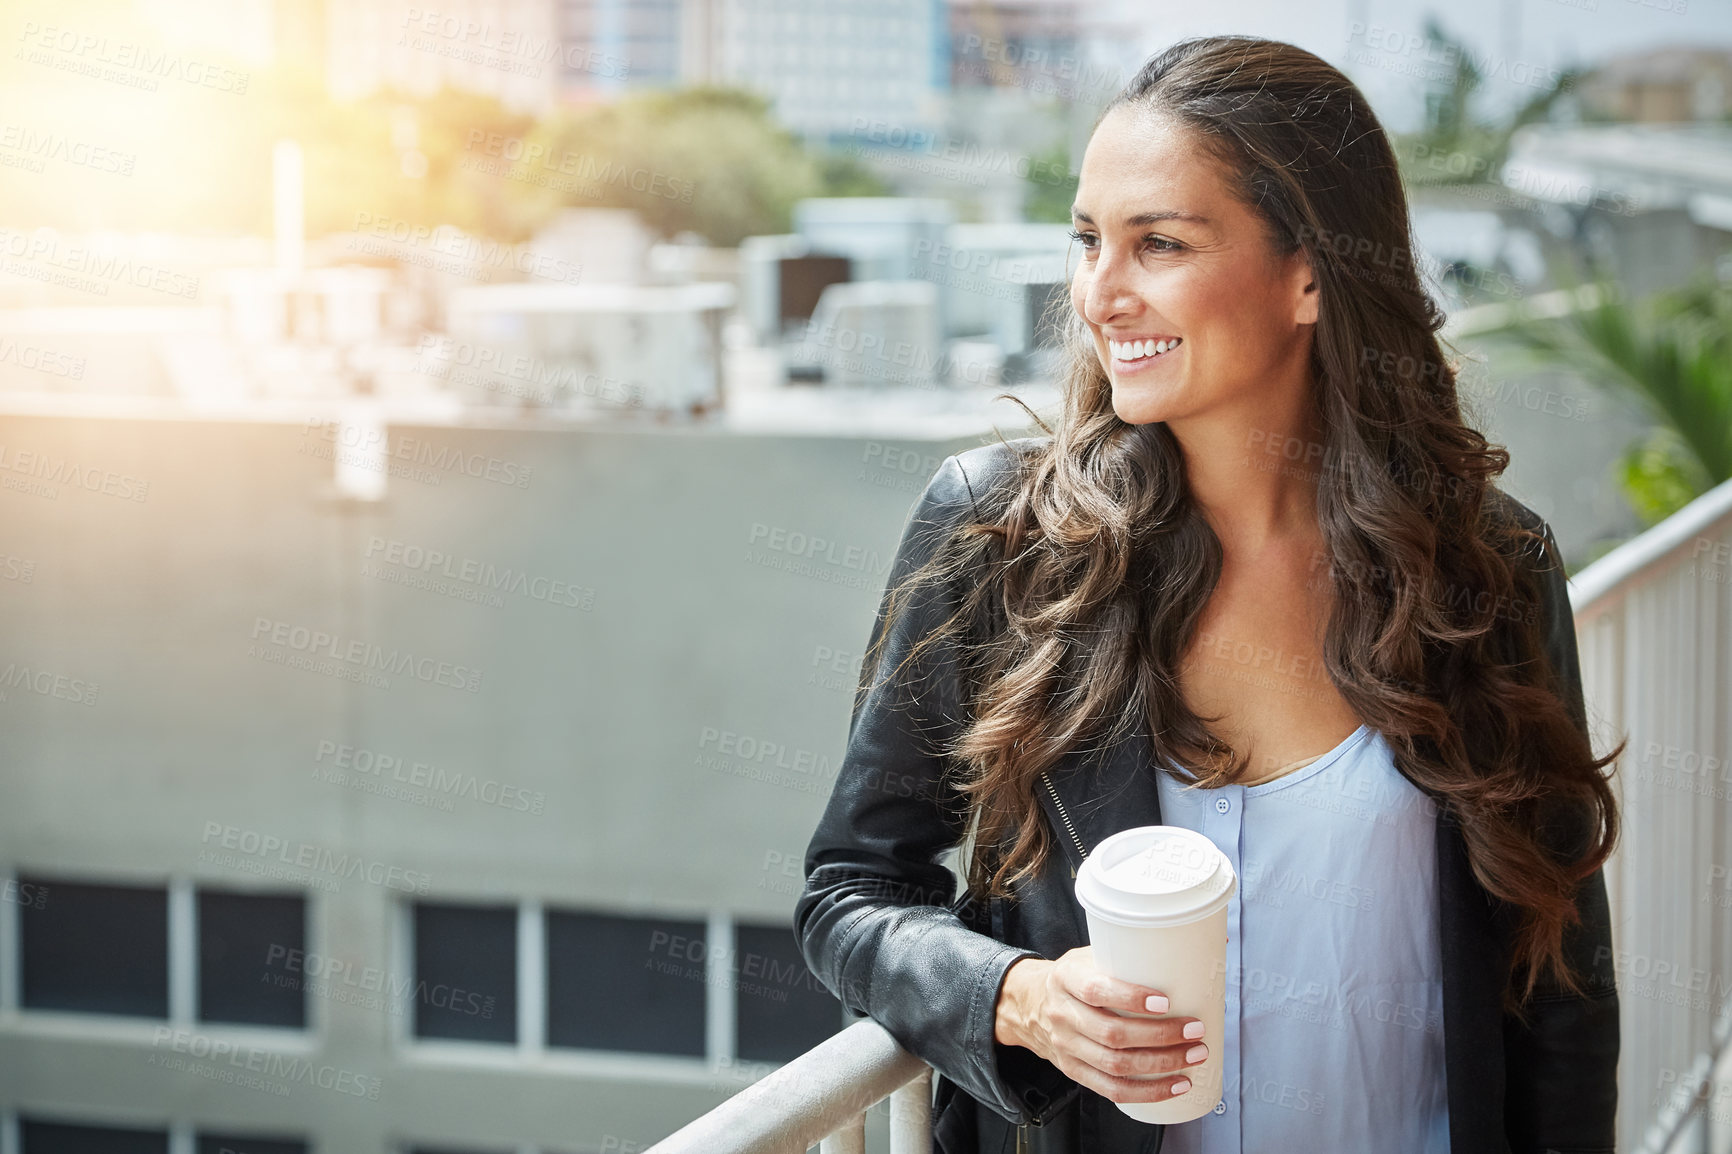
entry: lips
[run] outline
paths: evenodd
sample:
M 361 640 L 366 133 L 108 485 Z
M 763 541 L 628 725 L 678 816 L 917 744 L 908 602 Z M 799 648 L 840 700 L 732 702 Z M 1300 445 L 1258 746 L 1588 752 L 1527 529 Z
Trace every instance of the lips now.
M 1114 361 L 1121 364 L 1133 364 L 1154 359 L 1181 345 L 1183 338 L 1179 337 L 1124 341 L 1108 340 L 1109 353 Z

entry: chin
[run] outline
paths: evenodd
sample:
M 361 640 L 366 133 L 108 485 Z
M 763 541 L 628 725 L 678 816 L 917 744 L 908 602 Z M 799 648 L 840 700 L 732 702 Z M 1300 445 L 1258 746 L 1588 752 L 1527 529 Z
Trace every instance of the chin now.
M 1167 414 L 1157 399 L 1149 396 L 1126 392 L 1115 386 L 1112 395 L 1112 406 L 1116 416 L 1128 424 L 1146 424 L 1166 419 Z

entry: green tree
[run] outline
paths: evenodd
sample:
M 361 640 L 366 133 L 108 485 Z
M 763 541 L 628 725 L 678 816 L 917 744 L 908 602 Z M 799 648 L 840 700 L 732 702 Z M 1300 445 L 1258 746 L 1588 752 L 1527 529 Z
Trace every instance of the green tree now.
M 1445 72 L 1434 76 L 1425 97 L 1425 121 L 1421 131 L 1398 138 L 1394 146 L 1408 182 L 1416 185 L 1478 183 L 1494 180 L 1508 156 L 1510 140 L 1519 127 L 1546 120 L 1561 99 L 1575 90 L 1583 74 L 1580 69 L 1562 69 L 1553 83 L 1523 102 L 1513 115 L 1499 121 L 1478 116 L 1475 105 L 1486 81 L 1470 44 L 1448 32 L 1436 17 L 1428 17 L 1425 24 L 1426 44 L 1433 47 Z
M 424 227 L 451 225 L 472 234 L 515 243 L 529 237 L 546 213 L 487 154 L 490 141 L 502 152 L 504 141 L 521 141 L 534 127 L 533 117 L 506 109 L 494 97 L 447 88 L 425 98 L 387 90 L 352 103 L 328 100 L 319 93 L 279 92 L 271 110 L 274 135 L 299 140 L 304 152 L 307 231 L 312 236 L 350 230 L 369 218 Z
M 1477 126 L 1472 118 L 1471 100 L 1483 83 L 1483 76 L 1474 61 L 1471 48 L 1466 42 L 1447 33 L 1436 16 L 1427 16 L 1424 28 L 1426 43 L 1440 46 L 1450 64 L 1448 75 L 1432 86 L 1425 99 L 1425 136 L 1432 145 L 1447 150 L 1458 147 L 1471 130 Z
M 884 195 L 886 186 L 859 160 L 846 154 L 815 154 L 774 120 L 766 98 L 740 89 L 706 88 L 636 93 L 609 104 L 561 110 L 542 120 L 506 107 L 492 96 L 447 88 L 428 96 L 388 90 L 354 101 L 334 101 L 316 72 L 291 65 L 252 71 L 246 99 L 213 100 L 190 86 L 165 88 L 158 99 L 105 120 L 77 104 L 73 131 L 137 156 L 137 171 L 124 178 L 127 195 L 117 195 L 116 183 L 63 167 L 0 182 L 0 217 L 64 228 L 164 229 L 205 234 L 271 234 L 273 146 L 281 139 L 297 141 L 303 154 L 305 227 L 309 237 L 338 236 L 382 223 L 422 228 L 450 225 L 493 240 L 521 243 L 564 205 L 632 208 L 665 237 L 692 230 L 718 245 L 734 245 L 747 235 L 787 231 L 795 201 L 814 195 Z M 10 76 L 38 105 L 53 98 L 53 89 L 38 83 L 41 66 L 0 59 L 0 81 Z M 50 119 L 49 108 L 24 105 L 21 115 Z
M 824 192 L 822 166 L 795 136 L 773 121 L 766 98 L 744 90 L 705 87 L 634 94 L 612 104 L 563 111 L 539 126 L 532 138 L 570 172 L 550 192 L 561 204 L 631 208 L 663 237 L 692 230 L 716 245 L 732 246 L 748 235 L 785 232 L 789 228 L 794 202 Z
M 826 151 L 818 157 L 819 173 L 822 189 L 819 195 L 827 197 L 881 197 L 894 195 L 894 190 L 856 155 L 839 151 Z
M 536 125 L 533 116 L 507 109 L 491 96 L 445 88 L 430 98 L 412 101 L 388 93 L 370 102 L 389 120 L 392 134 L 391 148 L 385 159 L 397 178 L 397 198 L 405 217 L 426 224 L 451 224 L 471 233 L 511 242 L 526 240 L 547 215 L 517 182 L 502 174 L 500 154 L 524 141 Z

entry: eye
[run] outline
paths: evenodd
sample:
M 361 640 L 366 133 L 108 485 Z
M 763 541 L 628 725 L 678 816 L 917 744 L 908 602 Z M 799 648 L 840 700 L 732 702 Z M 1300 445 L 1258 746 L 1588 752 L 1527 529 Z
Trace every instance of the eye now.
M 1154 251 L 1163 253 L 1180 251 L 1185 247 L 1182 243 L 1174 241 L 1167 237 L 1151 234 L 1143 237 L 1143 243 Z M 1099 236 L 1074 229 L 1068 233 L 1071 240 L 1081 244 L 1085 252 L 1093 253 L 1098 247 Z

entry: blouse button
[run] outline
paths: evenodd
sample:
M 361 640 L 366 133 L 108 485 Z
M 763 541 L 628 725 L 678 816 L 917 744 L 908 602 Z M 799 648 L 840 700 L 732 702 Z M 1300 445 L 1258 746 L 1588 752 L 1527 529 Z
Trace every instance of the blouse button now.
M 1217 1115 L 1225 1114 L 1226 1108 L 1224 1100 L 1222 1100 L 1217 1102 L 1213 1109 L 1213 1113 Z
M 1216 798 L 1215 807 L 1219 813 L 1225 814 L 1230 809 L 1230 803 L 1226 797 Z

